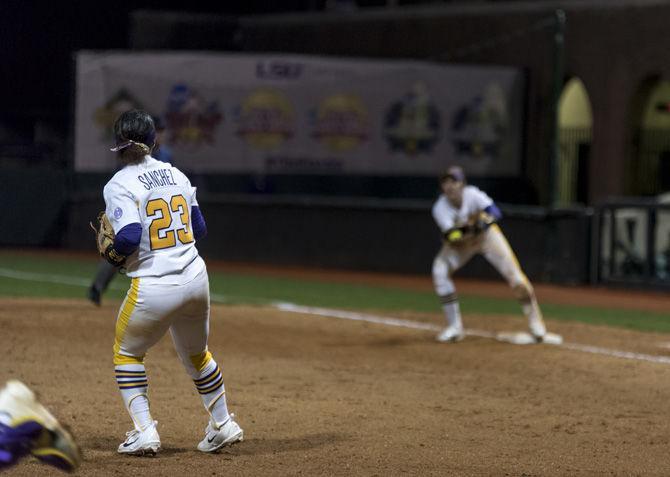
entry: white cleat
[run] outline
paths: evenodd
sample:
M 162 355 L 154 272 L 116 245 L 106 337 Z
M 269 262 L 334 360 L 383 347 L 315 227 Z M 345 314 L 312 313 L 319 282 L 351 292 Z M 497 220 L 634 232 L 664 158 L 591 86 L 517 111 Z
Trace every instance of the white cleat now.
M 547 332 L 546 327 L 542 319 L 534 319 L 529 321 L 529 326 L 530 332 L 536 342 L 540 343 L 544 341 L 544 338 Z
M 156 429 L 157 421 L 155 421 L 143 430 L 139 430 L 135 429 L 126 433 L 126 439 L 118 448 L 118 453 L 123 454 L 141 456 L 147 455 L 150 456 L 154 456 L 160 449 L 161 445 L 160 438 Z
M 198 450 L 207 453 L 212 453 L 222 448 L 243 440 L 243 431 L 240 427 L 234 420 L 234 416 L 232 413 L 229 419 L 223 424 L 217 428 L 211 420 L 208 424 L 205 430 L 206 434 L 204 439 L 197 446 Z
M 451 325 L 442 330 L 436 337 L 437 342 L 456 342 L 461 341 L 464 337 L 464 331 L 462 326 L 457 326 Z

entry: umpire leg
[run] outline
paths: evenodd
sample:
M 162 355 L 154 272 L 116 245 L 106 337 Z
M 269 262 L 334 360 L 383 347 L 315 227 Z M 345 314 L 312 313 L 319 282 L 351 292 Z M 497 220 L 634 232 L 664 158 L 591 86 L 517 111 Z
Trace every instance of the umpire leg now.
M 88 291 L 88 298 L 94 303 L 99 306 L 101 303 L 101 297 L 118 271 L 118 269 L 104 259 L 99 262 L 96 274 L 93 282 Z

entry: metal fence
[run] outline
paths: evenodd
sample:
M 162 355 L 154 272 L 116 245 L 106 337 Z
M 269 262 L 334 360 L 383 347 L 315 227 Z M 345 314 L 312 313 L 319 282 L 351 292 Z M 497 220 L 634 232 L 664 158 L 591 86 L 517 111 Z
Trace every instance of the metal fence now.
M 659 287 L 670 287 L 670 204 L 651 200 L 647 202 L 643 201 L 603 205 L 599 210 L 597 249 L 597 282 L 610 283 L 648 285 Z

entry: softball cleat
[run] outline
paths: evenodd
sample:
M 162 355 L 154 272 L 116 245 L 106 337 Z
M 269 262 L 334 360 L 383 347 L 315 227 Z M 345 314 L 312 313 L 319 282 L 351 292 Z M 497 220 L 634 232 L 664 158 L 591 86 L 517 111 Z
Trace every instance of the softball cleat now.
M 243 440 L 243 431 L 240 427 L 234 420 L 234 416 L 232 413 L 228 420 L 223 424 L 217 427 L 211 420 L 205 430 L 205 438 L 199 443 L 197 447 L 201 452 L 210 453 L 214 452 L 222 448 Z
M 457 342 L 462 340 L 465 335 L 462 326 L 452 326 L 445 327 L 436 337 L 437 342 Z
M 155 456 L 160 449 L 161 445 L 160 438 L 156 429 L 157 421 L 152 422 L 154 423 L 141 430 L 135 429 L 126 433 L 126 439 L 118 448 L 118 453 L 122 454 L 140 456 Z

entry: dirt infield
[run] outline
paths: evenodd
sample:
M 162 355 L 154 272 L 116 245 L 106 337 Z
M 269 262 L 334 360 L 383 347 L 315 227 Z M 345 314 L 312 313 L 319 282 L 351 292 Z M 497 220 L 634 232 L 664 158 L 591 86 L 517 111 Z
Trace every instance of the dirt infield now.
M 6 355 L 0 381 L 16 376 L 35 388 L 49 407 L 73 429 L 85 453 L 80 475 L 492 475 L 530 476 L 541 475 L 670 475 L 670 425 L 669 421 L 670 365 L 596 355 L 547 345 L 515 346 L 473 336 L 453 346 L 434 343 L 432 332 L 280 312 L 272 308 L 213 306 L 210 347 L 223 366 L 230 406 L 245 430 L 245 442 L 217 455 L 203 455 L 194 450 L 206 423 L 205 412 L 188 376 L 182 369 L 169 339 L 165 339 L 146 357 L 153 416 L 158 420 L 164 451 L 155 458 L 134 458 L 116 455 L 115 449 L 131 425 L 116 388 L 111 359 L 116 302 L 99 309 L 82 300 L 45 301 L 6 299 L 0 302 L 0 343 Z M 548 323 L 569 341 L 660 355 L 670 354 L 662 346 L 670 337 L 570 323 Z M 467 317 L 466 326 L 484 329 L 524 329 L 521 317 Z M 8 475 L 45 475 L 50 469 L 29 461 L 10 471 Z M 439 323 L 439 316 L 405 314 L 399 318 Z

